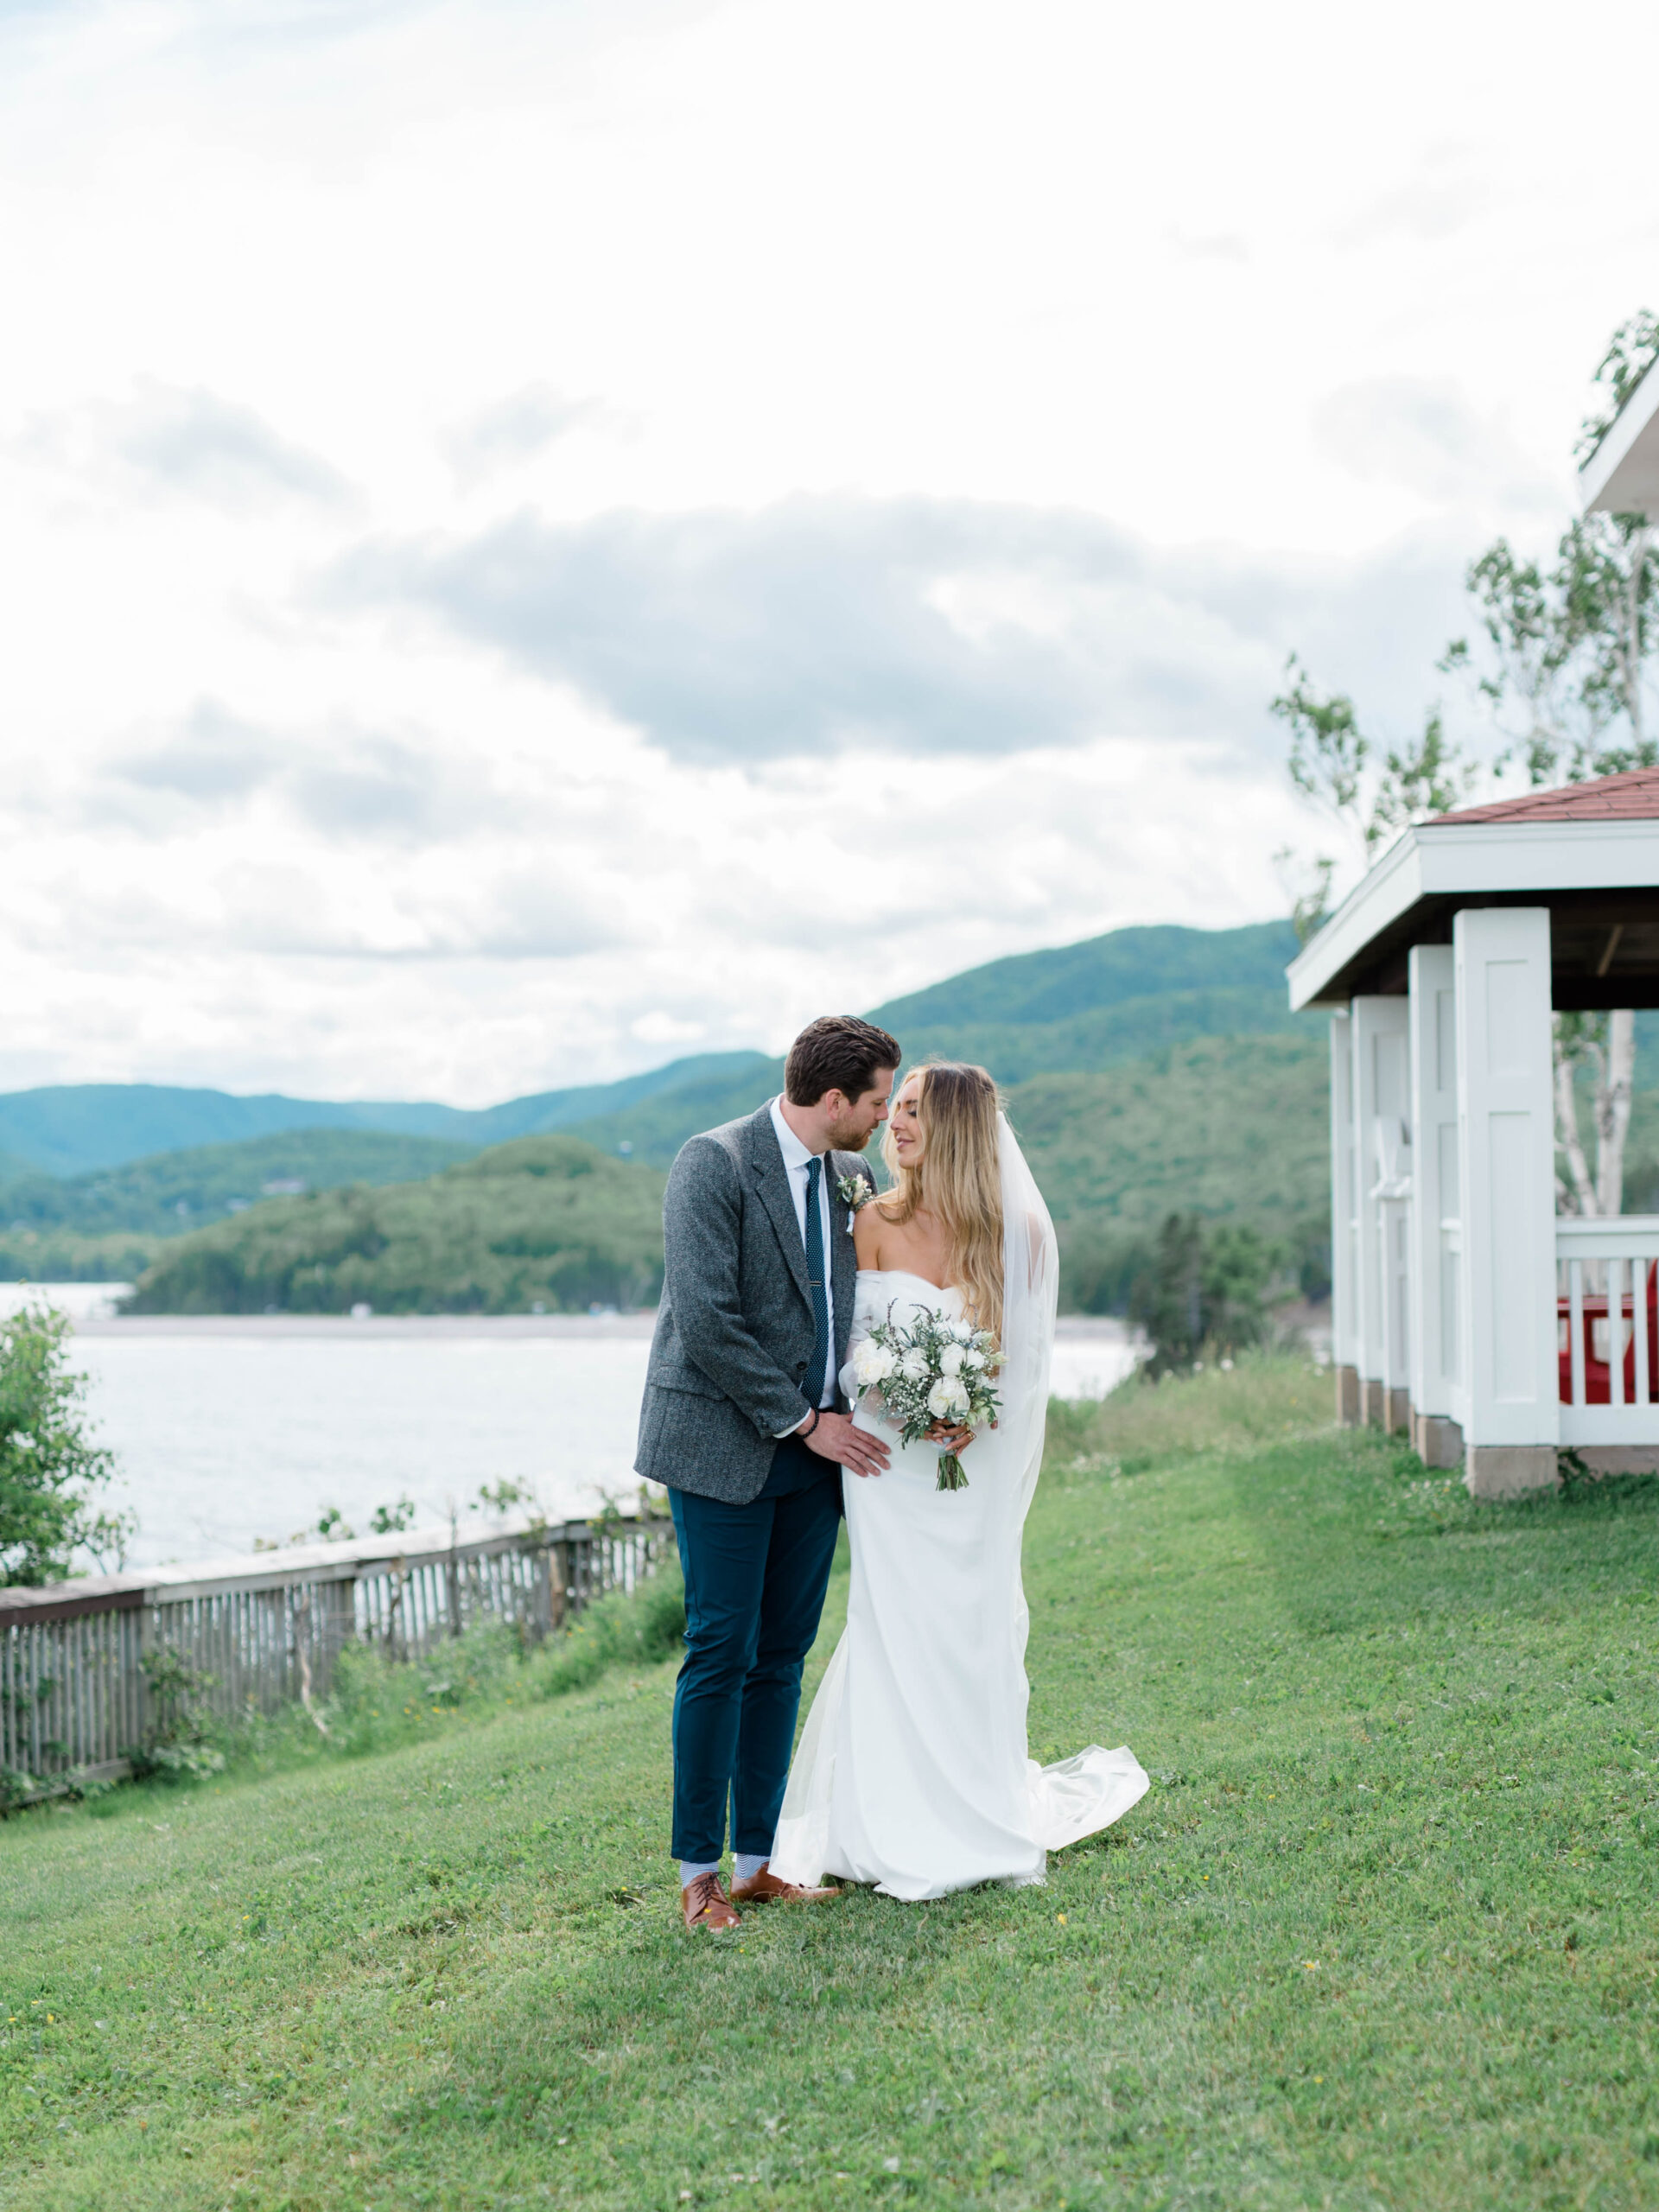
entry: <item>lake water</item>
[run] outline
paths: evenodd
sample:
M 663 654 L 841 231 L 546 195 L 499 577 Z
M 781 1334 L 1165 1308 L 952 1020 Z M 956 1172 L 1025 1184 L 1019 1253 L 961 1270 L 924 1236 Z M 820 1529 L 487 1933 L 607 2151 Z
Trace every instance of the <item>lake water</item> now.
M 423 1525 L 446 1518 L 451 1499 L 464 1510 L 482 1483 L 524 1483 L 553 1519 L 593 1510 L 607 1494 L 631 1497 L 635 1428 L 652 1325 L 651 1315 L 341 1319 L 280 1317 L 194 1320 L 109 1319 L 119 1286 L 40 1286 L 35 1289 L 76 1316 L 75 1363 L 89 1376 L 91 1410 L 120 1468 L 109 1500 L 138 1516 L 134 1567 L 246 1552 L 256 1537 L 285 1540 L 332 1505 L 363 1531 L 375 1507 L 409 1495 Z M 1064 1396 L 1100 1395 L 1129 1370 L 1135 1352 L 1117 1323 L 1065 1321 L 1056 1347 L 1054 1389 Z M 0 1312 L 16 1308 L 29 1291 L 0 1283 Z

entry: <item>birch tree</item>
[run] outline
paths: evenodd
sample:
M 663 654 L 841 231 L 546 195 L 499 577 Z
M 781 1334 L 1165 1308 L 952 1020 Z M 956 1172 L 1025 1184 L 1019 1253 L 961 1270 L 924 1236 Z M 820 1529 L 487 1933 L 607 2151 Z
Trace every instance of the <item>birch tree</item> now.
M 1287 664 L 1287 689 L 1270 702 L 1270 710 L 1291 732 L 1287 766 L 1292 784 L 1322 813 L 1363 872 L 1404 826 L 1458 806 L 1473 787 L 1478 772 L 1448 738 L 1439 710 L 1429 711 L 1419 738 L 1389 747 L 1362 732 L 1353 701 L 1344 693 L 1321 694 L 1294 652 Z M 1287 847 L 1274 857 L 1293 899 L 1293 920 L 1300 941 L 1306 943 L 1327 917 L 1334 883 L 1343 865 L 1339 855 L 1325 852 L 1306 857 Z
M 1501 537 L 1468 566 L 1465 583 L 1479 616 L 1475 635 L 1452 640 L 1437 667 L 1465 685 L 1479 712 L 1468 742 L 1447 735 L 1438 709 L 1427 716 L 1421 739 L 1390 749 L 1361 731 L 1357 711 L 1345 694 L 1320 694 L 1293 654 L 1285 690 L 1271 705 L 1292 732 L 1287 766 L 1293 784 L 1343 830 L 1364 867 L 1400 829 L 1522 776 L 1535 790 L 1659 763 L 1647 694 L 1659 597 L 1659 552 L 1646 516 L 1592 514 L 1573 519 L 1547 560 L 1523 557 Z M 1609 1216 L 1622 1211 L 1624 1151 L 1630 1114 L 1635 1057 L 1634 1014 L 1629 1009 L 1554 1016 L 1554 1067 L 1560 1211 Z M 1579 460 L 1588 460 L 1659 355 L 1659 319 L 1643 312 L 1615 332 L 1596 374 L 1601 404 L 1582 427 Z M 1279 855 L 1282 874 L 1300 865 L 1301 888 L 1293 883 L 1293 918 L 1304 940 L 1323 922 L 1340 864 L 1333 854 L 1300 860 L 1294 851 Z M 1581 1139 L 1578 1099 L 1587 1080 L 1596 1150 L 1592 1172 Z

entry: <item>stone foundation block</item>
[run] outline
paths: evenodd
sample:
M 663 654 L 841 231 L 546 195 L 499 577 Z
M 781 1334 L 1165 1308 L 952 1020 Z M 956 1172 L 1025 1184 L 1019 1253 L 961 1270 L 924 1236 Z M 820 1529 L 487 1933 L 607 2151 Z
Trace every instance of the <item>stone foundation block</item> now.
M 1585 1446 L 1579 1447 L 1579 1457 L 1592 1473 L 1599 1476 L 1653 1473 L 1659 1471 L 1659 1446 Z
M 1338 1425 L 1349 1427 L 1357 1427 L 1361 1421 L 1361 1395 L 1360 1380 L 1357 1368 L 1351 1365 L 1339 1365 L 1335 1368 L 1336 1416 Z
M 1552 1490 L 1559 1486 L 1558 1455 L 1556 1446 L 1471 1446 L 1465 1452 L 1465 1484 L 1473 1497 L 1490 1499 L 1513 1497 L 1543 1490 Z
M 1446 1417 L 1414 1414 L 1411 1417 L 1411 1440 L 1413 1448 L 1427 1467 L 1449 1470 L 1465 1465 L 1465 1444 L 1460 1425 Z

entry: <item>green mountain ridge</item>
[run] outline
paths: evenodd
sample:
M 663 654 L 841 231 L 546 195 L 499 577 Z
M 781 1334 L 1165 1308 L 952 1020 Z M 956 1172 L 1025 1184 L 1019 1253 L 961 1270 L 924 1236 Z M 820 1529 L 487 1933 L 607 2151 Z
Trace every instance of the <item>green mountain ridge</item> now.
M 359 1300 L 383 1312 L 522 1312 L 539 1302 L 550 1311 L 651 1302 L 660 1285 L 662 1173 L 647 1161 L 614 1158 L 569 1134 L 510 1141 L 423 1182 L 276 1199 L 163 1246 L 131 1306 L 138 1313 L 346 1312 Z M 1278 1243 L 1293 1264 L 1317 1243 L 1325 1198 L 1325 1067 L 1322 1045 L 1306 1037 L 1197 1039 L 1146 1061 L 1097 1072 L 1044 1075 L 1007 1090 L 1007 1106 L 1060 1231 L 1065 1306 L 1100 1311 L 1117 1304 L 1160 1220 L 1170 1210 L 1252 1224 Z
M 781 1085 L 782 1063 L 755 1052 L 686 1059 L 622 1083 L 538 1094 L 487 1109 L 351 1108 L 353 1115 L 440 1116 L 445 1134 L 319 1125 L 181 1150 L 58 1179 L 36 1173 L 0 1192 L 16 1229 L 0 1237 L 0 1271 L 85 1274 L 148 1264 L 137 1306 L 143 1311 L 344 1310 L 360 1300 L 384 1310 L 496 1310 L 632 1301 L 652 1295 L 661 1255 L 655 1214 L 662 1173 L 688 1135 L 752 1110 Z M 913 1060 L 931 1053 L 980 1060 L 1002 1084 L 1061 1230 L 1068 1305 L 1116 1303 L 1163 1212 L 1188 1209 L 1255 1224 L 1293 1255 L 1318 1246 L 1325 1207 L 1324 1024 L 1288 1014 L 1281 972 L 1294 938 L 1276 923 L 1224 933 L 1158 927 L 1116 931 L 1083 944 L 996 961 L 874 1010 Z M 188 1103 L 278 1113 L 286 1102 L 185 1093 Z M 587 1194 L 580 1215 L 548 1211 L 560 1181 Z M 0 1137 L 21 1097 L 38 1115 L 48 1093 L 0 1097 Z M 553 1180 L 534 1145 L 569 1142 Z M 311 1195 L 264 1198 L 265 1182 L 303 1180 Z M 518 1249 L 505 1224 L 518 1206 L 531 1244 Z
M 427 1102 L 323 1102 L 271 1094 L 251 1096 L 149 1084 L 52 1086 L 0 1095 L 0 1187 L 16 1177 L 7 1170 L 66 1177 L 92 1173 L 180 1150 L 234 1143 L 306 1129 L 356 1129 L 448 1141 L 478 1148 L 523 1135 L 551 1133 L 578 1120 L 614 1110 L 715 1071 L 736 1071 L 763 1056 L 746 1051 L 685 1058 L 620 1081 L 534 1094 L 474 1110 Z
M 1282 1030 L 1290 1026 L 1282 969 L 1296 948 L 1288 924 L 1269 923 L 1217 932 L 1168 925 L 1122 929 L 1075 944 L 998 959 L 876 1007 L 870 1017 L 897 1033 L 910 1059 L 938 1051 L 979 1058 L 1001 1082 L 1130 1058 L 1192 1035 Z M 751 1100 L 776 1082 L 779 1063 L 759 1052 L 738 1051 L 689 1057 L 613 1083 L 538 1092 L 476 1110 L 425 1102 L 327 1102 L 144 1084 L 54 1086 L 0 1095 L 0 1187 L 7 1155 L 39 1173 L 71 1178 L 164 1154 L 312 1128 L 359 1129 L 433 1138 L 481 1147 L 523 1135 L 575 1128 L 601 1141 L 648 1145 L 654 1158 L 723 1114 L 696 1120 L 703 1101 Z M 659 1106 L 668 1096 L 683 1098 L 684 1113 Z
M 0 1227 L 10 1231 L 71 1228 L 91 1236 L 126 1230 L 156 1236 L 175 1235 L 230 1211 L 240 1211 L 270 1194 L 270 1184 L 289 1184 L 298 1192 L 355 1184 L 381 1185 L 421 1179 L 472 1154 L 477 1147 L 435 1138 L 330 1128 L 283 1132 L 231 1143 L 165 1152 L 118 1166 L 60 1179 L 36 1172 L 0 1188 Z
M 942 1026 L 1046 1026 L 1103 1007 L 1181 992 L 1243 988 L 1268 992 L 1286 1006 L 1285 969 L 1299 946 L 1289 923 L 1274 922 L 1216 932 L 1177 925 L 1131 926 L 1071 945 L 1004 957 L 883 1004 L 869 1017 L 890 1029 L 909 1047 L 908 1030 Z

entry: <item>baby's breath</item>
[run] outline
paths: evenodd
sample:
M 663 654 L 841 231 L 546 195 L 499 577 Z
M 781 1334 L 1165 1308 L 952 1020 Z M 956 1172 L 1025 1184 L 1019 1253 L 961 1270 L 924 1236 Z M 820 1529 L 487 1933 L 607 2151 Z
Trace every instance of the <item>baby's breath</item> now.
M 991 1378 L 1002 1357 L 994 1335 L 927 1311 L 918 1312 L 907 1325 L 894 1321 L 891 1305 L 886 1319 L 875 1324 L 855 1356 L 855 1370 L 862 1394 L 873 1391 L 881 1398 L 887 1419 L 907 1445 L 924 1441 L 940 1423 L 979 1430 L 995 1424 L 1001 1404 Z M 938 1488 L 954 1491 L 968 1486 L 958 1454 L 948 1450 L 940 1456 Z

